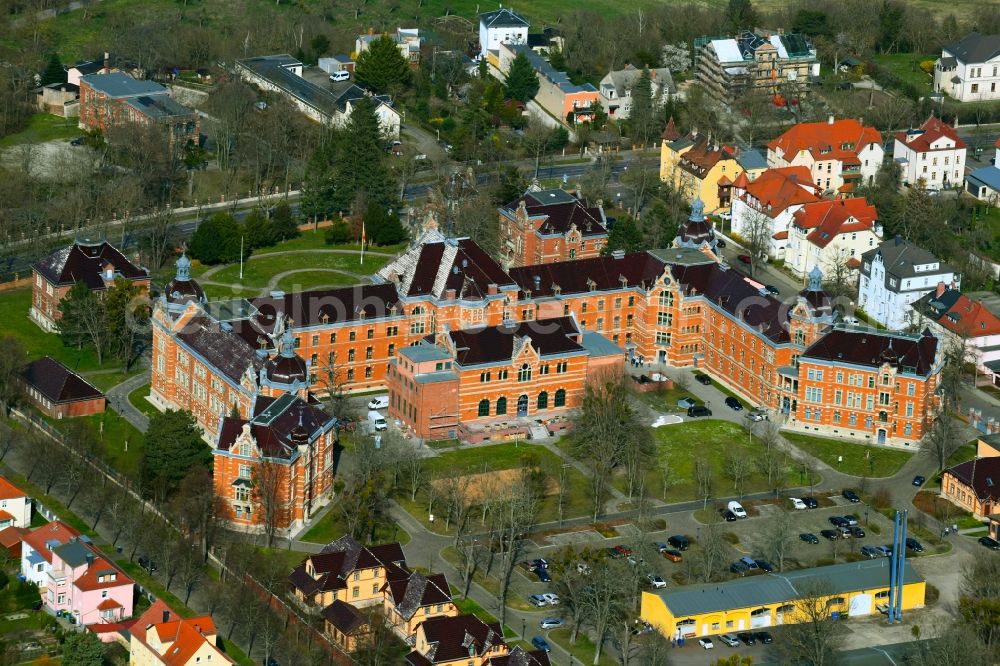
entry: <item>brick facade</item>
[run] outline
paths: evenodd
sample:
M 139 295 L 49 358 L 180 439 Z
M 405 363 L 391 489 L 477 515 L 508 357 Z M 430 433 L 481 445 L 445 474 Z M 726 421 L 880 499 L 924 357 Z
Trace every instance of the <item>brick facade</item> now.
M 189 140 L 198 143 L 200 128 L 200 118 L 196 111 L 182 105 L 171 99 L 166 88 L 151 81 L 137 80 L 122 72 L 103 73 L 80 77 L 79 124 L 82 129 L 106 132 L 112 128 L 132 124 L 149 127 L 158 126 L 164 130 L 173 145 L 184 146 Z
M 596 257 L 607 244 L 607 224 L 601 203 L 592 208 L 572 194 L 560 189 L 544 190 L 534 186 L 520 198 L 499 209 L 502 260 L 506 266 L 536 265 L 568 260 Z

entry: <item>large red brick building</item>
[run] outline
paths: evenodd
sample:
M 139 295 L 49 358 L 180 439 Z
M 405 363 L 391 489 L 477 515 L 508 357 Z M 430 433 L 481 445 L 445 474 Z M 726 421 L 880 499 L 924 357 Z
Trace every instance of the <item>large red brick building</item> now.
M 27 365 L 21 377 L 24 394 L 38 409 L 50 417 L 58 419 L 83 416 L 103 412 L 106 407 L 106 399 L 103 393 L 93 385 L 58 361 L 47 355 Z
M 81 239 L 69 246 L 60 249 L 32 265 L 32 303 L 28 316 L 45 331 L 57 331 L 60 316 L 59 303 L 78 282 L 83 282 L 94 292 L 101 293 L 113 285 L 116 279 L 123 279 L 141 286 L 144 291 L 149 291 L 150 277 L 148 270 L 140 267 L 128 259 L 116 248 L 105 241 L 93 241 Z
M 200 118 L 196 111 L 173 100 L 165 87 L 152 81 L 135 79 L 124 72 L 111 72 L 86 75 L 80 78 L 79 125 L 81 129 L 102 131 L 106 133 L 109 129 L 130 124 L 162 128 L 174 145 L 183 146 L 189 141 L 197 142 L 199 138 Z
M 608 242 L 607 222 L 601 204 L 590 206 L 575 194 L 561 189 L 543 190 L 536 184 L 521 197 L 499 209 L 500 217 L 501 257 L 506 266 L 522 266 L 598 256 Z

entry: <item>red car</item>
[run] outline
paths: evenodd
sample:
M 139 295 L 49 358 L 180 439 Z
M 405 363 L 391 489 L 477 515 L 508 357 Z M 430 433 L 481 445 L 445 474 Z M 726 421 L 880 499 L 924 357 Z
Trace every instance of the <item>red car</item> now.
M 751 264 L 751 257 L 745 254 L 741 254 L 737 256 L 737 259 L 741 262 L 745 264 Z

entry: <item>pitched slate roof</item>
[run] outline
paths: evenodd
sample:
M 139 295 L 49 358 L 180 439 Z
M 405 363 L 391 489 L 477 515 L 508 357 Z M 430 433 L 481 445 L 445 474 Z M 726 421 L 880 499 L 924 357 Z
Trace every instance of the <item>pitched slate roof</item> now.
M 862 256 L 862 261 L 870 264 L 878 256 L 883 264 L 885 276 L 884 280 L 886 288 L 896 292 L 902 290 L 902 279 L 925 275 L 933 276 L 955 271 L 952 267 L 942 263 L 930 252 L 897 235 L 896 237 L 882 243 L 877 247 L 867 251 Z M 917 272 L 915 266 L 938 264 L 938 268 Z M 897 287 L 890 287 L 890 281 L 893 277 L 897 279 Z M 862 269 L 863 274 L 870 275 L 870 269 L 865 269 L 863 264 Z
M 489 286 L 510 287 L 514 282 L 498 262 L 489 255 L 474 241 L 468 238 L 447 239 L 436 233 L 426 237 L 377 272 L 378 278 L 394 285 L 404 297 L 416 297 L 425 296 L 440 300 L 446 291 L 454 290 L 457 298 L 477 300 L 487 297 Z
M 83 280 L 91 290 L 101 290 L 107 288 L 102 274 L 104 267 L 110 265 L 114 267 L 114 277 L 121 277 L 128 280 L 141 280 L 150 278 L 148 271 L 133 264 L 116 248 L 105 241 L 93 243 L 79 242 L 60 249 L 32 265 L 45 279 L 58 286 L 71 285 Z
M 777 138 L 768 143 L 768 148 L 775 151 L 781 149 L 784 155 L 784 159 L 790 161 L 801 150 L 809 151 L 815 159 L 845 159 L 856 156 L 862 149 L 871 144 L 881 145 L 881 136 L 875 128 L 864 126 L 856 119 L 843 119 L 832 122 L 821 122 L 799 123 L 789 129 Z
M 320 615 L 343 634 L 349 635 L 367 624 L 367 620 L 363 614 L 352 605 L 337 599 L 321 611 Z
M 273 333 L 279 313 L 292 319 L 292 328 L 350 322 L 362 319 L 373 319 L 389 316 L 398 299 L 396 288 L 391 284 L 359 285 L 334 289 L 304 291 L 252 299 L 251 302 L 258 312 L 249 319 L 250 328 L 240 327 L 240 333 L 245 339 L 254 334 L 253 328 L 268 334 Z
M 302 444 L 308 444 L 333 427 L 336 420 L 317 407 L 309 404 L 294 394 L 286 393 L 268 403 L 248 421 L 232 417 L 225 417 L 222 422 L 216 447 L 221 450 L 230 450 L 242 432 L 244 425 L 249 424 L 251 435 L 264 456 L 275 458 L 291 458 L 296 452 L 296 447 Z
M 252 368 L 255 374 L 263 367 L 264 361 L 246 339 L 233 333 L 228 324 L 225 326 L 200 313 L 191 318 L 176 336 L 182 343 L 200 355 L 213 367 L 217 369 L 234 382 L 239 383 L 248 368 Z
M 800 358 L 806 360 L 813 359 L 878 368 L 887 363 L 921 376 L 927 376 L 934 366 L 938 340 L 932 335 L 911 336 L 899 333 L 887 333 L 868 330 L 833 329 L 804 351 Z
M 932 150 L 931 145 L 940 138 L 945 137 L 953 141 L 953 147 L 948 149 L 963 149 L 967 146 L 954 129 L 938 118 L 931 116 L 918 129 L 900 131 L 895 134 L 895 139 L 899 141 L 915 152 L 927 152 Z
M 518 324 L 448 332 L 456 351 L 456 364 L 463 366 L 510 361 L 517 350 L 530 338 L 533 348 L 542 356 L 581 353 L 586 352 L 578 340 L 580 333 L 574 319 L 569 316 L 551 319 L 526 321 Z
M 703 178 L 719 161 L 732 159 L 736 159 L 737 151 L 734 147 L 710 143 L 706 134 L 696 134 L 691 137 L 693 144 L 690 149 L 681 155 L 678 163 L 681 168 L 699 178 Z
M 627 63 L 623 69 L 611 71 L 605 76 L 605 80 L 609 80 L 615 91 L 617 99 L 626 97 L 640 79 L 644 70 Z M 653 84 L 663 87 L 672 92 L 676 90 L 670 70 L 666 68 L 654 68 L 649 70 L 650 77 Z
M 931 291 L 913 303 L 912 307 L 920 313 L 929 318 L 948 330 L 964 337 L 974 338 L 1000 334 L 1000 319 L 985 307 L 981 301 L 974 300 L 964 295 L 958 289 L 944 288 L 941 293 Z
M 968 486 L 972 488 L 979 500 L 983 501 L 990 500 L 995 501 L 1000 499 L 1000 457 L 978 458 L 968 461 L 946 469 L 945 472 L 951 474 Z
M 507 8 L 500 8 L 500 9 L 480 14 L 480 22 L 486 26 L 495 28 L 500 27 L 529 27 L 529 22 L 514 11 Z
M 811 230 L 806 240 L 823 249 L 839 234 L 861 231 L 872 230 L 878 217 L 875 207 L 867 202 L 864 197 L 850 199 L 826 200 L 806 204 L 793 213 L 793 225 L 804 230 Z
M 24 381 L 50 401 L 57 404 L 102 398 L 104 394 L 93 385 L 58 361 L 47 355 L 30 363 L 25 369 L 23 375 Z
M 481 656 L 496 646 L 506 646 L 502 631 L 498 622 L 487 624 L 474 615 L 461 615 L 453 617 L 438 616 L 426 620 L 419 625 L 418 631 L 423 630 L 426 641 L 430 647 L 424 656 L 430 664 L 444 663 L 452 661 L 469 659 L 471 655 Z
M 377 566 L 386 569 L 387 579 L 392 580 L 410 575 L 405 568 L 405 557 L 399 544 L 395 543 L 363 546 L 349 535 L 345 535 L 325 546 L 320 552 L 305 559 L 292 572 L 289 579 L 293 586 L 308 595 L 321 591 L 340 589 L 346 588 L 346 580 L 349 574 L 357 569 L 372 568 Z M 311 561 L 316 577 L 307 574 L 305 567 L 307 561 Z
M 551 663 L 547 652 L 540 650 L 527 651 L 519 646 L 515 646 L 507 655 L 497 656 L 491 658 L 486 661 L 484 666 L 550 666 Z
M 47 561 L 52 563 L 52 554 L 48 546 L 49 544 L 53 546 L 67 542 L 72 538 L 80 536 L 78 532 L 73 528 L 60 521 L 56 520 L 32 530 L 23 537 L 22 541 L 27 544 Z
M 773 218 L 791 206 L 820 201 L 810 171 L 806 166 L 791 166 L 793 167 L 772 168 L 762 172 L 753 182 L 747 182 L 742 172 L 733 186 L 747 190 L 741 197 L 746 202 L 752 198 L 757 200 L 767 215 Z
M 523 200 L 528 216 L 534 218 L 541 217 L 545 218 L 538 229 L 538 234 L 566 234 L 574 224 L 584 237 L 607 235 L 606 222 L 603 209 L 597 206 L 592 207 L 561 189 L 531 191 L 530 190 L 517 200 L 508 203 L 505 207 L 508 215 L 513 215 Z
M 557 286 L 562 294 L 572 294 L 596 291 L 618 290 L 629 287 L 649 288 L 663 274 L 666 264 L 647 252 L 635 252 L 619 258 L 609 255 L 591 258 L 512 268 L 509 273 L 523 295 L 530 290 L 532 298 L 551 296 Z
M 1000 35 L 984 35 L 977 32 L 973 32 L 957 42 L 944 46 L 943 50 L 965 63 L 985 63 L 1000 54 Z
M 444 574 L 432 574 L 428 576 L 415 572 L 406 577 L 388 582 L 385 587 L 387 593 L 401 617 L 408 621 L 422 607 L 438 604 L 451 603 L 450 587 Z

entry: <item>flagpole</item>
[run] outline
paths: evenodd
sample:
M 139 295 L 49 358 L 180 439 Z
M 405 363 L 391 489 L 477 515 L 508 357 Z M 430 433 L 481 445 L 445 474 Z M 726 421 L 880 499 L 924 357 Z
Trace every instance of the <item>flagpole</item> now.
M 363 265 L 364 254 L 364 250 L 366 239 L 364 220 L 362 222 L 361 245 L 360 264 Z

